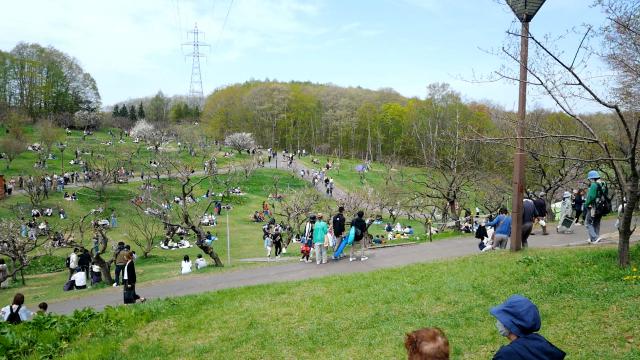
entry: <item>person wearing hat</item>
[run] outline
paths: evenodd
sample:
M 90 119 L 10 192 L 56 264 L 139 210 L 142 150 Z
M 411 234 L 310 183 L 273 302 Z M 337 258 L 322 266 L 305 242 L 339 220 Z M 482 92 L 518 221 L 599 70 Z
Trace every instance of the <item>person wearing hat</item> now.
M 560 215 L 559 219 L 560 221 L 557 227 L 558 231 L 559 230 L 562 223 L 565 218 L 570 217 L 571 217 L 573 209 L 572 210 L 572 205 L 571 192 L 567 191 L 566 190 L 563 194 L 563 198 L 560 207 Z
M 536 223 L 540 224 L 542 231 L 542 235 L 548 235 L 546 228 L 547 207 L 546 202 L 544 198 L 546 194 L 543 192 L 538 193 L 538 198 L 533 201 L 535 206 L 536 214 Z
M 600 231 L 600 224 L 602 215 L 596 213 L 595 208 L 595 203 L 598 196 L 599 189 L 606 188 L 606 184 L 600 177 L 599 172 L 595 170 L 590 170 L 587 177 L 590 182 L 590 184 L 584 204 L 586 214 L 585 217 L 585 224 L 589 238 L 587 241 L 592 244 L 598 243 L 601 239 L 599 235 Z
M 541 325 L 541 318 L 537 307 L 527 298 L 521 295 L 512 295 L 503 303 L 490 309 L 490 313 L 496 318 L 496 327 L 501 335 L 509 339 L 510 343 L 506 346 L 502 346 L 495 354 L 493 360 L 539 360 L 543 359 L 552 360 L 563 360 L 567 354 L 537 333 L 540 329 Z

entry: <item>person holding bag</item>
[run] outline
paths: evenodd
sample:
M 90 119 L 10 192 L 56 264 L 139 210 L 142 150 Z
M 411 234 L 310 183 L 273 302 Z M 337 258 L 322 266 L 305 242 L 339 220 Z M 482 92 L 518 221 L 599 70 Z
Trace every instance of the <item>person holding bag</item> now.
M 123 295 L 125 304 L 131 304 L 136 303 L 137 299 L 141 302 L 145 302 L 147 300 L 145 298 L 138 295 L 135 290 L 135 284 L 137 280 L 136 275 L 135 266 L 133 261 L 133 257 L 130 251 L 125 254 L 126 262 L 123 273 L 124 287 L 124 291 Z

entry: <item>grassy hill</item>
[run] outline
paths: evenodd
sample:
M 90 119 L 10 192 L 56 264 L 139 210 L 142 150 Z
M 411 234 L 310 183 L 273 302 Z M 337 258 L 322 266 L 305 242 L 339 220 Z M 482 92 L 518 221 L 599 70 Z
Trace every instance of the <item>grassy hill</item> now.
M 233 289 L 127 307 L 112 308 L 99 315 L 75 314 L 77 318 L 90 318 L 85 325 L 72 331 L 73 336 L 61 340 L 55 336 L 57 327 L 44 328 L 37 324 L 27 324 L 11 329 L 11 335 L 23 342 L 1 346 L 22 346 L 22 358 L 36 358 L 53 348 L 63 352 L 65 359 L 158 359 L 181 359 L 197 357 L 224 359 L 398 359 L 406 357 L 402 344 L 405 332 L 427 326 L 438 326 L 445 331 L 452 345 L 452 359 L 488 359 L 507 340 L 498 335 L 489 308 L 516 293 L 525 295 L 538 305 L 542 318 L 541 334 L 566 352 L 571 359 L 636 359 L 640 356 L 637 297 L 639 282 L 628 277 L 636 272 L 614 268 L 616 253 L 614 248 L 531 250 L 521 253 L 498 252 L 445 261 L 374 272 Z M 633 248 L 633 258 L 640 256 L 640 247 Z M 39 347 L 27 346 L 38 341 Z

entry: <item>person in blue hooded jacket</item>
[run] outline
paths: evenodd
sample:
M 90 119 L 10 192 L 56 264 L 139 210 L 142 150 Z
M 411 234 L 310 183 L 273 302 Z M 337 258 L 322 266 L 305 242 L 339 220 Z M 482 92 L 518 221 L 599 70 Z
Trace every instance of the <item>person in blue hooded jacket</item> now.
M 510 340 L 509 344 L 500 348 L 493 357 L 494 360 L 561 360 L 565 358 L 566 354 L 543 337 L 536 332 L 540 330 L 541 324 L 541 318 L 537 307 L 527 298 L 521 295 L 513 295 L 503 303 L 491 309 L 490 313 L 497 319 L 496 326 L 500 334 Z

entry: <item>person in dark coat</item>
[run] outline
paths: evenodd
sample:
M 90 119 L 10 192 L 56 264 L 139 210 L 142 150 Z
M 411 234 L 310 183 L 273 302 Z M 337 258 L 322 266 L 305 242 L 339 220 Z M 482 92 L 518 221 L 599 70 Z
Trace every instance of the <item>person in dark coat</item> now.
M 504 303 L 492 308 L 489 312 L 497 319 L 496 326 L 501 335 L 508 338 L 510 342 L 509 344 L 501 347 L 495 354 L 493 360 L 563 360 L 567 354 L 561 350 L 536 332 L 540 330 L 541 324 L 541 318 L 537 307 L 526 297 L 519 295 L 513 295 L 507 299 Z
M 364 261 L 368 259 L 365 255 L 365 250 L 367 245 L 365 240 L 367 240 L 366 235 L 370 223 L 364 220 L 364 211 L 359 211 L 356 218 L 351 221 L 351 227 L 355 227 L 355 231 L 354 242 L 351 248 L 350 253 L 350 261 L 354 261 L 356 259 L 354 255 L 355 253 L 355 248 L 356 244 L 359 244 L 361 248 L 361 253 L 360 260 Z
M 542 229 L 542 235 L 548 235 L 546 228 L 547 207 L 546 202 L 544 198 L 546 194 L 544 192 L 540 192 L 538 198 L 533 201 L 535 206 L 536 214 L 536 222 L 539 223 Z
M 136 275 L 135 265 L 133 260 L 133 256 L 131 252 L 127 252 L 125 255 L 126 262 L 123 273 L 124 282 L 124 303 L 127 304 L 134 303 L 139 300 L 141 302 L 147 301 L 144 297 L 140 297 L 135 290 L 135 285 L 137 280 Z
M 338 209 L 338 214 L 334 215 L 332 219 L 332 224 L 334 235 L 336 239 L 334 251 L 339 247 L 340 243 L 343 239 L 345 228 L 345 224 L 346 220 L 343 213 L 345 208 L 341 205 Z

